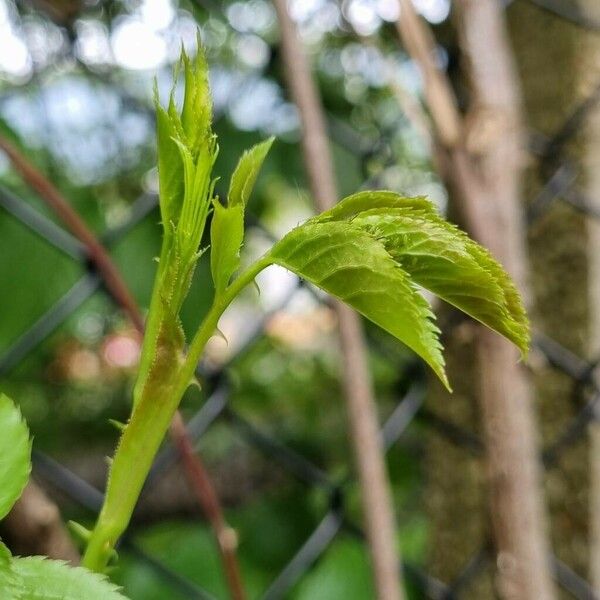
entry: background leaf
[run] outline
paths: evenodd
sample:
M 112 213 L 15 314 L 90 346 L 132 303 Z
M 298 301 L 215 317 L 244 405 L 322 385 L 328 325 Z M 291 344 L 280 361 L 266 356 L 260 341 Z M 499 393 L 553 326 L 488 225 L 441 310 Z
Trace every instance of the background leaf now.
M 21 494 L 27 482 L 31 468 L 30 458 L 31 452 L 31 446 L 28 429 L 19 410 L 8 396 L 0 393 L 0 430 L 2 434 L 0 438 L 0 519 L 5 517 Z

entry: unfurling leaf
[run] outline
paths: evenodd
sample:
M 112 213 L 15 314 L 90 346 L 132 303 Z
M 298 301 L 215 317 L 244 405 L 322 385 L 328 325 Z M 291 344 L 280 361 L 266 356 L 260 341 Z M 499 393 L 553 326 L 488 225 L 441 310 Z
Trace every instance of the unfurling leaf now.
M 30 458 L 31 454 L 31 444 L 27 426 L 23 420 L 20 411 L 6 395 L 0 393 L 0 519 L 4 518 L 21 494 L 27 482 L 31 468 Z
M 447 385 L 437 328 L 428 305 L 415 286 L 429 290 L 512 341 L 526 354 L 529 342 L 528 322 L 519 295 L 507 274 L 488 252 L 439 215 L 432 204 L 423 198 L 406 198 L 391 192 L 363 192 L 347 198 L 330 210 L 312 219 L 290 232 L 269 252 L 273 260 L 349 304 L 362 314 L 392 334 L 420 355 Z
M 252 191 L 262 164 L 273 142 L 272 137 L 244 152 L 237 165 L 232 176 L 228 196 L 228 204 L 225 208 L 218 199 L 214 201 L 214 211 L 211 228 L 211 271 L 217 295 L 223 292 L 233 274 L 239 266 L 239 254 L 244 238 L 244 219 L 245 207 Z
M 196 165 L 200 162 L 213 162 L 216 146 L 211 128 L 212 114 L 212 105 L 208 80 L 208 68 L 201 46 L 193 60 L 182 51 L 181 58 L 176 66 L 173 86 L 167 109 L 161 106 L 156 85 L 154 102 L 157 116 L 157 138 L 159 189 L 159 201 L 165 237 L 170 237 L 172 226 L 178 224 L 184 204 L 184 168 L 183 161 L 177 146 L 183 147 L 189 152 L 192 165 Z M 184 98 L 181 110 L 177 108 L 174 98 L 174 91 L 177 80 L 177 73 L 183 69 L 184 81 Z M 201 197 L 195 197 L 195 202 L 208 204 L 209 202 Z M 210 180 L 210 168 L 207 174 Z
M 183 62 L 185 85 L 183 105 L 181 115 L 181 124 L 186 137 L 186 143 L 191 149 L 195 156 L 204 142 L 211 135 L 212 107 L 212 102 L 208 77 L 209 72 L 206 58 L 202 49 L 199 35 L 197 40 L 199 49 L 194 59 L 190 59 L 183 49 L 181 55 L 181 61 Z
M 255 183 L 262 164 L 274 141 L 274 137 L 272 137 L 244 152 L 238 163 L 231 179 L 228 195 L 228 206 L 234 206 L 240 204 L 244 206 L 246 205 Z
M 174 123 L 169 114 L 159 103 L 157 97 L 155 103 L 157 118 L 157 132 L 158 164 L 160 208 L 164 234 L 168 236 L 171 232 L 173 224 L 177 221 L 183 200 L 183 165 L 178 151 L 176 142 L 178 133 Z
M 216 295 L 221 294 L 228 284 L 232 274 L 238 269 L 240 259 L 239 254 L 244 235 L 244 208 L 242 204 L 226 207 L 222 206 L 219 200 L 215 200 L 211 226 L 211 269 Z
M 14 558 L 11 562 L 12 569 L 16 577 L 18 585 L 18 599 L 29 600 L 124 600 L 125 596 L 120 593 L 118 588 L 104 577 L 80 567 L 71 567 L 61 561 L 49 560 L 42 557 L 29 557 L 25 558 Z
M 161 107 L 156 90 L 155 101 L 157 117 L 157 140 L 159 187 L 159 201 L 163 230 L 163 241 L 142 348 L 139 371 L 134 390 L 134 406 L 139 402 L 157 354 L 164 354 L 167 349 L 158 347 L 161 341 L 169 344 L 169 351 L 179 344 L 175 351 L 183 351 L 184 341 L 179 324 L 179 312 L 188 293 L 194 271 L 200 255 L 199 248 L 212 202 L 215 181 L 212 177 L 212 169 L 218 153 L 216 138 L 211 129 L 212 109 L 208 79 L 208 69 L 201 45 L 197 54 L 192 60 L 183 51 L 175 72 L 173 87 L 167 108 Z M 180 110 L 173 99 L 179 71 L 183 71 L 184 83 L 183 105 Z M 167 333 L 177 334 L 169 339 Z

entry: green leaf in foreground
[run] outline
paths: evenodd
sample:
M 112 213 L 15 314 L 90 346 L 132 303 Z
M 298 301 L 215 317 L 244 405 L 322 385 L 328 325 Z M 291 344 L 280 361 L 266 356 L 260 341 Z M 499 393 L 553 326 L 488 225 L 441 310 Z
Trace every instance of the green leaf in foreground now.
M 125 596 L 120 593 L 118 588 L 104 577 L 80 567 L 71 567 L 60 561 L 50 560 L 40 557 L 28 557 L 12 559 L 12 569 L 18 579 L 20 599 L 29 600 L 124 600 Z
M 529 343 L 528 323 L 520 297 L 510 278 L 489 253 L 457 228 L 444 220 L 425 198 L 405 198 L 392 192 L 359 192 L 343 200 L 333 208 L 293 230 L 274 246 L 269 255 L 273 260 L 347 303 L 410 347 L 428 363 L 444 383 L 448 385 L 436 326 L 430 308 L 415 286 L 425 288 L 515 343 L 525 356 Z
M 444 362 L 433 315 L 426 301 L 418 292 L 407 274 L 393 260 L 380 242 L 365 231 L 348 222 L 334 222 L 322 223 L 311 221 L 293 230 L 274 246 L 270 253 L 275 263 L 285 267 L 343 301 L 409 346 L 429 364 L 447 386 L 447 381 L 444 370 Z
M 21 600 L 21 597 L 19 593 L 18 579 L 12 568 L 11 561 L 11 554 L 7 547 L 0 541 L 0 591 L 2 600 Z
M 21 494 L 27 482 L 31 467 L 30 461 L 31 447 L 28 429 L 22 418 L 20 411 L 6 395 L 0 393 L 0 430 L 2 434 L 0 438 L 0 519 L 4 518 Z

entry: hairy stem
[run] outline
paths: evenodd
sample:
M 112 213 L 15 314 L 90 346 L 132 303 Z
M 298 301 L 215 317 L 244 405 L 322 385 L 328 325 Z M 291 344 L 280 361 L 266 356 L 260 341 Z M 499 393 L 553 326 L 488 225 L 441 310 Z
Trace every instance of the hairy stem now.
M 185 360 L 180 361 L 177 356 L 159 356 L 169 349 L 157 347 L 157 360 L 150 371 L 140 398 L 122 435 L 111 465 L 105 499 L 95 527 L 90 537 L 82 562 L 83 566 L 95 571 L 103 571 L 111 558 L 117 541 L 127 527 L 151 465 L 182 397 L 192 379 L 196 366 L 207 343 L 214 333 L 221 315 L 243 288 L 255 278 L 258 273 L 272 262 L 267 254 L 241 275 L 215 300 L 193 339 Z

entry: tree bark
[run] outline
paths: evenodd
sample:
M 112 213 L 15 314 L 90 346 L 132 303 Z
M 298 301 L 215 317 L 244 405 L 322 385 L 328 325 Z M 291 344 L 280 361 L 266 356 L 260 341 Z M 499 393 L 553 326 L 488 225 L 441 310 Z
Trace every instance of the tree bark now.
M 491 519 L 497 555 L 499 586 L 503 598 L 524 600 L 532 598 L 543 600 L 554 597 L 549 568 L 549 545 L 546 538 L 537 432 L 532 406 L 531 388 L 525 372 L 519 364 L 518 351 L 509 342 L 480 327 L 475 343 L 479 360 L 480 398 L 487 464 Z M 471 179 L 479 178 L 482 189 L 467 191 L 476 185 L 466 179 L 462 181 L 464 209 L 471 232 L 503 263 L 527 299 L 525 239 L 520 198 L 520 184 L 525 152 L 522 138 L 519 89 L 500 5 L 494 0 L 457 0 L 461 46 L 468 62 L 472 96 L 466 144 L 471 157 Z
M 592 36 L 567 21 L 524 2 L 515 2 L 508 10 L 508 19 L 522 82 L 525 108 L 531 131 L 551 137 L 563 127 L 565 120 L 583 99 L 587 97 L 598 79 L 592 76 L 593 59 L 589 52 L 588 42 Z M 579 356 L 585 357 L 589 351 L 590 338 L 589 267 L 589 235 L 587 218 L 557 199 L 530 226 L 528 236 L 533 302 L 532 320 L 535 327 Z M 589 438 L 585 435 L 561 453 L 556 464 L 545 473 L 545 486 L 550 516 L 552 543 L 556 556 L 583 577 L 587 577 L 589 561 Z M 575 384 L 572 378 L 549 366 L 541 366 L 533 372 L 542 434 L 545 445 L 551 444 L 566 428 L 579 411 L 580 405 L 574 399 Z M 541 166 L 533 160 L 525 178 L 526 199 L 534 199 L 549 177 L 561 163 L 562 155 L 548 158 Z M 587 124 L 563 149 L 576 169 L 580 169 L 582 157 L 587 153 L 586 143 Z
M 439 71 L 432 73 L 426 59 L 434 53 L 431 43 L 427 44 L 428 33 L 416 15 L 409 0 L 402 0 L 399 30 L 407 48 L 427 75 L 424 79 L 430 90 L 425 94 L 435 127 L 442 157 L 447 166 L 443 174 L 453 195 L 454 203 L 468 231 L 501 261 L 517 282 L 522 291 L 526 290 L 525 266 L 527 262 L 523 246 L 523 229 L 519 203 L 520 179 L 524 152 L 522 148 L 519 91 L 499 5 L 493 0 L 458 0 L 457 7 L 461 47 L 468 63 L 468 78 L 471 90 L 470 109 L 460 135 L 450 140 L 441 125 L 447 120 L 439 108 L 457 104 L 453 97 L 443 102 L 433 101 L 438 94 L 452 95 L 450 84 L 431 86 L 436 79 L 446 79 Z M 513 599 L 553 598 L 548 559 L 549 550 L 546 538 L 536 431 L 528 381 L 522 368 L 518 364 L 518 352 L 506 340 L 478 326 L 475 336 L 475 353 L 478 360 L 473 375 L 477 386 L 485 445 L 490 513 L 497 555 L 497 578 L 501 597 Z
M 597 419 L 600 412 L 596 411 L 596 420 L 590 424 L 590 504 L 589 517 L 590 521 L 589 572 L 589 579 L 596 594 L 600 595 L 600 425 Z M 582 189 L 590 204 L 590 208 L 600 215 L 600 102 L 598 98 L 586 118 L 584 128 L 585 134 L 584 145 Z M 589 288 L 590 316 L 590 346 L 589 351 L 592 361 L 600 356 L 600 219 L 591 216 L 587 222 L 589 241 Z M 584 52 L 587 62 L 582 63 L 587 75 L 583 91 L 588 97 L 592 93 L 590 86 L 595 92 L 600 82 L 600 39 L 597 34 L 584 36 Z M 600 16 L 600 9 L 596 0 L 581 0 L 581 7 Z M 600 368 L 596 367 L 593 374 L 593 382 L 596 388 L 600 390 Z

